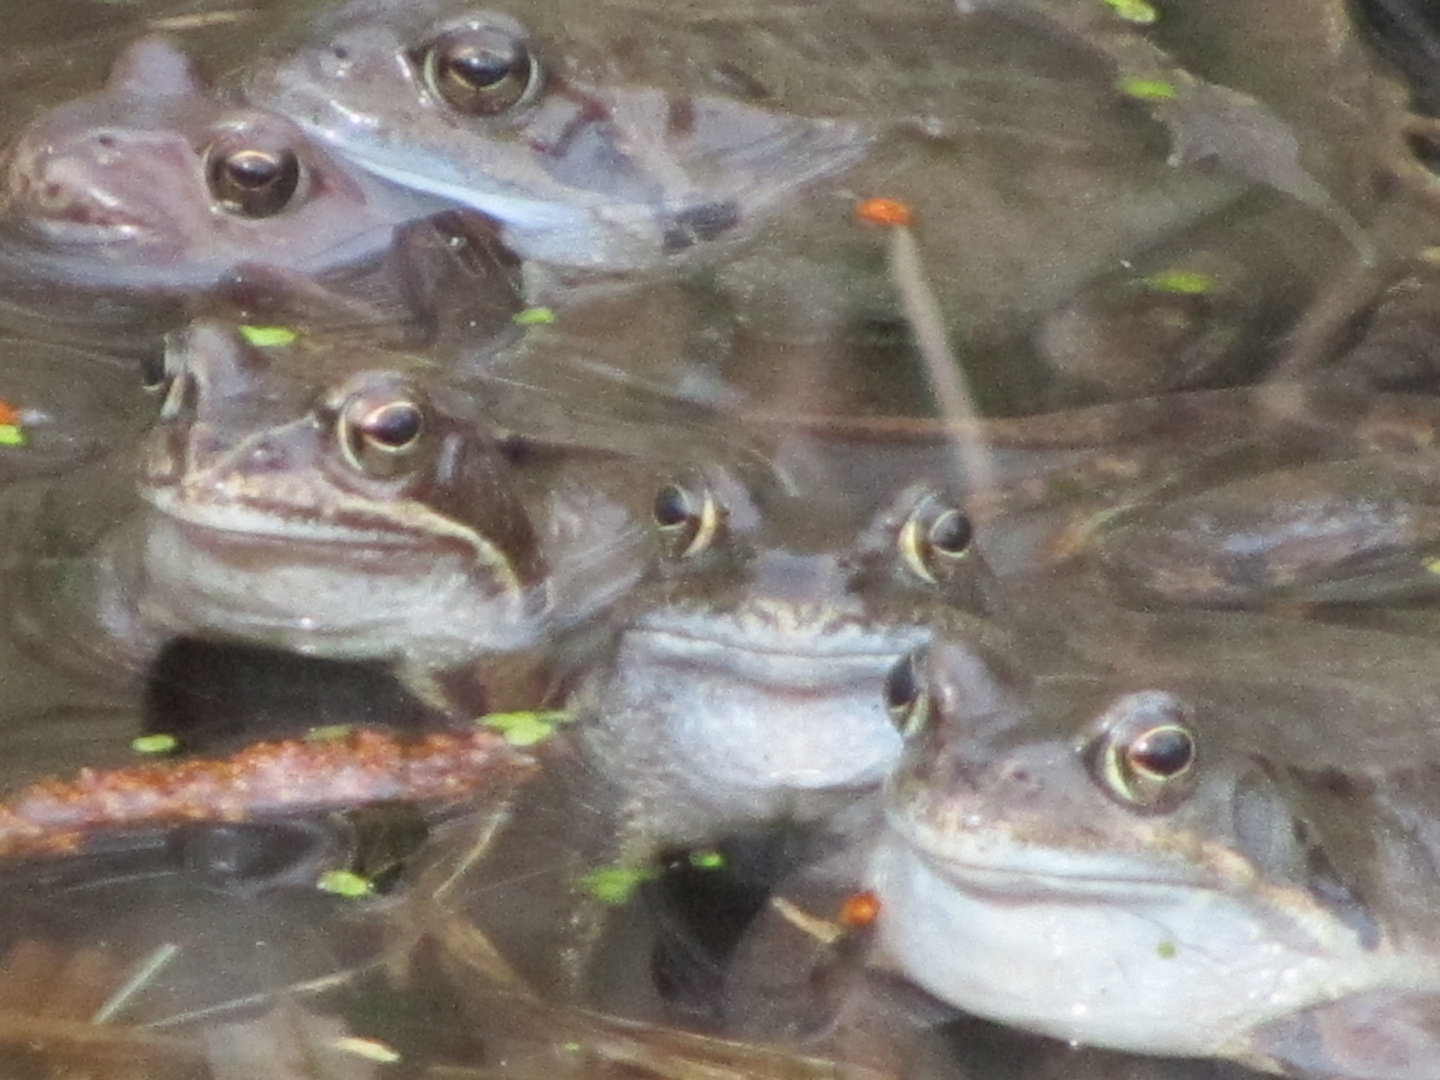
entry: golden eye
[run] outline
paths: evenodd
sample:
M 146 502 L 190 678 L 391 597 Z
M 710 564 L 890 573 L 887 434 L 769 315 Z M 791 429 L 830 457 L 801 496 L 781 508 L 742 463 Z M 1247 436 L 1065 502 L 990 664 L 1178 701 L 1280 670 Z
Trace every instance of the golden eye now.
M 528 101 L 539 88 L 540 68 L 527 41 L 518 32 L 495 26 L 465 26 L 443 33 L 424 48 L 421 63 L 423 78 L 430 92 L 458 112 L 471 116 L 496 116 L 513 109 Z
M 210 193 L 220 207 L 229 213 L 248 218 L 266 218 L 282 212 L 294 202 L 301 189 L 303 176 L 302 166 L 295 152 L 287 148 L 231 147 L 215 145 L 206 152 L 205 174 Z
M 653 505 L 653 517 L 668 554 L 673 558 L 686 558 L 700 554 L 711 546 L 719 533 L 724 511 L 707 487 L 696 490 L 677 483 L 667 483 L 658 490 Z
M 929 711 L 929 700 L 918 671 L 919 659 L 915 654 L 909 654 L 898 661 L 891 669 L 886 678 L 883 691 L 886 708 L 892 722 L 903 737 L 910 738 L 922 728 Z
M 1199 746 L 1182 702 L 1169 693 L 1148 691 L 1121 696 L 1096 723 L 1083 752 L 1091 773 L 1110 797 L 1123 804 L 1149 810 L 1171 810 L 1194 789 Z
M 378 400 L 373 395 L 354 394 L 340 410 L 336 420 L 338 441 L 347 459 L 353 467 L 371 476 L 390 477 L 402 472 L 421 443 L 426 424 L 423 404 L 407 396 Z
M 932 495 L 926 495 L 919 500 L 901 528 L 898 538 L 899 549 L 906 565 L 925 582 L 936 584 L 947 576 L 951 570 L 968 556 L 973 538 L 973 530 L 969 518 L 958 508 L 948 505 Z

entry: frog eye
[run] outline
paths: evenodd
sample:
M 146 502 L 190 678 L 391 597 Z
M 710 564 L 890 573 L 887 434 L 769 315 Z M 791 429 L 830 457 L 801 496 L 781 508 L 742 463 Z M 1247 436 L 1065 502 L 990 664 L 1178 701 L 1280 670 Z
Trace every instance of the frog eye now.
M 936 585 L 969 555 L 973 538 L 973 529 L 969 518 L 959 509 L 943 502 L 932 495 L 927 495 L 918 501 L 899 532 L 898 547 L 906 565 L 922 580 Z
M 903 737 L 908 738 L 917 733 L 922 727 L 929 710 L 929 701 L 918 670 L 919 658 L 913 653 L 900 659 L 887 674 L 883 691 L 885 705 L 892 721 Z
M 458 112 L 471 116 L 496 116 L 515 108 L 532 98 L 540 83 L 540 67 L 524 37 L 512 31 L 492 26 L 466 26 L 443 33 L 424 48 L 421 69 L 426 86 L 433 94 Z
M 266 218 L 282 212 L 294 202 L 302 186 L 303 172 L 299 157 L 289 148 L 229 147 L 216 144 L 206 152 L 205 174 L 210 193 L 221 208 L 230 213 L 246 218 Z
M 401 472 L 421 441 L 426 426 L 422 403 L 407 397 L 379 400 L 367 395 L 356 395 L 347 402 L 337 417 L 337 438 L 348 462 L 358 470 L 372 476 L 389 477 Z
M 1091 773 L 1110 797 L 1123 804 L 1149 810 L 1171 810 L 1193 790 L 1199 746 L 1183 705 L 1172 695 L 1160 692 L 1144 692 L 1122 696 L 1097 722 L 1095 731 L 1084 751 Z
M 160 351 L 151 351 L 140 359 L 141 386 L 146 392 L 160 394 L 167 391 L 171 380 L 171 376 L 167 353 Z
M 195 379 L 184 361 L 183 335 L 171 334 L 166 336 L 164 347 L 160 353 L 147 356 L 142 363 L 141 379 L 145 390 L 161 397 L 159 416 L 160 421 L 173 421 L 184 415 L 193 415 L 197 405 L 199 394 Z
M 718 502 L 707 487 L 692 488 L 678 483 L 667 483 L 659 489 L 655 497 L 652 511 L 654 520 L 667 551 L 673 558 L 688 558 L 702 553 L 712 545 L 718 534 L 723 512 Z

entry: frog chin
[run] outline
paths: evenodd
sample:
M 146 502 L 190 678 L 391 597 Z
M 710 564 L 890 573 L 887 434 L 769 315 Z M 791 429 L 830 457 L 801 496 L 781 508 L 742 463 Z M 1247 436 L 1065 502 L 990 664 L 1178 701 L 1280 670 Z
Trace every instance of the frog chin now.
M 669 737 L 680 754 L 691 761 L 695 773 L 732 788 L 805 791 L 874 788 L 900 752 L 900 738 L 873 694 L 847 685 L 828 692 L 782 692 L 772 687 L 757 687 L 741 682 L 697 689 L 697 699 L 675 717 Z
M 1069 872 L 1026 874 L 985 869 L 961 870 L 916 848 L 891 830 L 872 857 L 869 883 L 882 903 L 876 944 L 883 960 L 944 1001 L 985 1017 L 1063 1039 L 1151 1054 L 1235 1056 L 1256 1028 L 1338 996 L 1367 989 L 1389 979 L 1403 959 L 1366 949 L 1348 928 L 1312 908 L 1284 909 L 1282 892 L 1230 892 L 1165 879 L 1104 882 Z

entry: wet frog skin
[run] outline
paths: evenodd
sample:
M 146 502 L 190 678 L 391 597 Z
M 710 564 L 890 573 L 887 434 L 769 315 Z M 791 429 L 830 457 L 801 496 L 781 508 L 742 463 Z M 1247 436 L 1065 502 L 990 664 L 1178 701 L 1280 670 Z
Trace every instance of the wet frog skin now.
M 208 290 L 246 266 L 306 276 L 337 270 L 377 257 L 391 245 L 396 226 L 440 210 L 439 202 L 380 182 L 331 155 L 283 117 L 227 100 L 203 86 L 187 57 L 168 38 L 152 37 L 136 41 L 117 59 L 105 89 L 42 113 L 17 135 L 5 153 L 2 197 L 8 276 L 36 275 L 76 287 L 195 291 Z
M 1236 197 L 1243 184 L 1166 164 L 1159 132 L 1115 90 L 1112 65 L 1079 46 L 994 15 L 961 20 L 947 1 L 916 0 L 887 7 L 886 13 L 831 0 L 733 16 L 686 7 L 576 6 L 560 1 L 518 9 L 434 4 L 382 11 L 363 2 L 316 31 L 295 52 L 253 69 L 245 92 L 367 168 L 481 209 L 505 222 L 505 240 L 523 256 L 557 271 L 635 271 L 726 260 L 716 276 L 747 332 L 782 341 L 833 337 L 900 318 L 881 233 L 856 225 L 855 202 L 868 194 L 896 197 L 912 205 L 931 280 L 961 333 L 990 343 L 1024 333 L 1031 320 L 1087 280 Z M 1027 360 L 991 360 L 975 381 L 995 384 L 993 407 L 1017 384 Z
M 560 4 L 504 10 L 431 2 L 407 6 L 351 4 L 311 33 L 309 42 L 292 55 L 257 67 L 246 83 L 247 97 L 280 111 L 372 173 L 474 208 L 505 223 L 507 243 L 527 259 L 584 269 L 621 270 L 650 266 L 732 234 L 755 213 L 857 159 L 867 139 L 853 122 L 788 116 L 744 101 L 743 73 L 738 95 L 720 72 L 711 84 L 689 78 L 693 62 L 656 38 L 667 26 L 654 9 Z
M 615 651 L 571 705 L 584 722 L 577 728 L 591 766 L 622 790 L 642 857 L 658 842 L 689 844 L 775 821 L 815 822 L 850 811 L 874 791 L 900 746 L 879 702 L 877 689 L 894 658 L 927 640 L 934 626 L 978 616 L 990 601 L 990 575 L 972 541 L 970 522 L 951 500 L 929 485 L 911 485 L 865 524 L 814 501 L 738 485 L 727 475 L 715 472 L 661 487 L 653 510 L 663 552 L 658 579 L 630 599 L 621 620 Z
M 1215 607 L 1258 607 L 1277 602 L 1356 604 L 1431 598 L 1440 579 L 1433 570 L 1440 519 L 1437 515 L 1437 459 L 1432 446 L 1438 418 L 1433 397 L 1368 394 L 1350 398 L 1360 409 L 1336 409 L 1330 427 L 1258 437 L 1245 455 L 1230 451 L 1197 468 L 1178 469 L 1169 483 L 1096 522 L 1092 547 L 1118 587 L 1145 601 Z
M 1190 668 L 1115 671 L 1022 667 L 992 642 L 952 638 L 896 668 L 886 692 L 908 745 L 887 786 L 887 827 L 869 871 L 882 906 L 877 943 L 881 959 L 946 1001 L 991 1018 L 1066 1039 L 1143 1053 L 1224 1057 L 1291 1075 L 1399 1078 L 1433 1074 L 1440 1051 L 1432 1017 L 1440 980 L 1440 926 L 1434 917 L 1435 690 L 1419 656 L 1388 710 L 1368 701 L 1310 700 L 1303 666 L 1210 671 L 1203 660 Z M 1389 647 L 1376 637 L 1351 667 L 1390 656 Z
M 309 654 L 344 659 L 391 659 L 421 687 L 428 677 L 495 654 L 538 648 L 613 604 L 637 581 L 652 557 L 653 542 L 637 516 L 653 489 L 652 464 L 621 450 L 553 444 L 527 434 L 514 402 L 506 407 L 483 380 L 467 386 L 439 378 L 423 358 L 309 337 L 272 349 L 249 345 L 233 327 L 203 319 L 172 341 L 166 406 L 141 455 L 140 492 L 151 508 L 142 556 L 144 618 L 176 632 L 229 637 Z
M 451 666 L 483 652 L 527 646 L 540 638 L 549 602 L 539 538 L 505 455 L 484 426 L 440 407 L 403 371 L 370 369 L 336 377 L 318 394 L 221 323 L 199 322 L 174 341 L 167 363 L 171 374 L 160 422 L 143 449 L 139 491 L 152 508 L 143 548 L 144 611 L 148 619 L 173 629 L 232 636 L 301 652 L 341 658 L 390 657 L 423 669 Z

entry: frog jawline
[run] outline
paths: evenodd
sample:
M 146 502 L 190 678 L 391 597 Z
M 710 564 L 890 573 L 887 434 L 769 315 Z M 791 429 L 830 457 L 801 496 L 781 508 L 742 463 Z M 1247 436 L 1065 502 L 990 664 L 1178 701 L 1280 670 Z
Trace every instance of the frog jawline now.
M 916 628 L 905 627 L 906 632 L 885 635 L 862 632 L 856 634 L 825 632 L 791 635 L 757 630 L 753 633 L 698 632 L 671 626 L 659 626 L 642 621 L 626 629 L 627 636 L 657 643 L 664 654 L 683 658 L 702 650 L 716 650 L 726 654 L 748 654 L 765 657 L 778 655 L 788 659 L 825 663 L 837 661 L 876 662 L 894 662 L 895 657 L 928 639 L 929 634 Z M 783 644 L 785 637 L 803 640 L 804 646 Z
M 1047 851 L 1045 856 L 1063 865 L 1044 870 L 1034 869 L 1033 862 L 1038 845 L 1025 846 L 1008 838 L 992 846 L 988 854 L 972 850 L 973 858 L 958 858 L 927 837 L 930 830 L 890 813 L 890 827 L 931 871 L 962 890 L 1019 897 L 1071 898 L 1088 901 L 1115 895 L 1132 900 L 1138 889 L 1159 899 L 1182 892 L 1223 891 L 1223 884 L 1203 869 L 1165 875 L 1161 866 L 1129 857 L 1083 853 L 1078 856 Z M 1075 864 L 1073 868 L 1064 866 L 1067 860 Z

